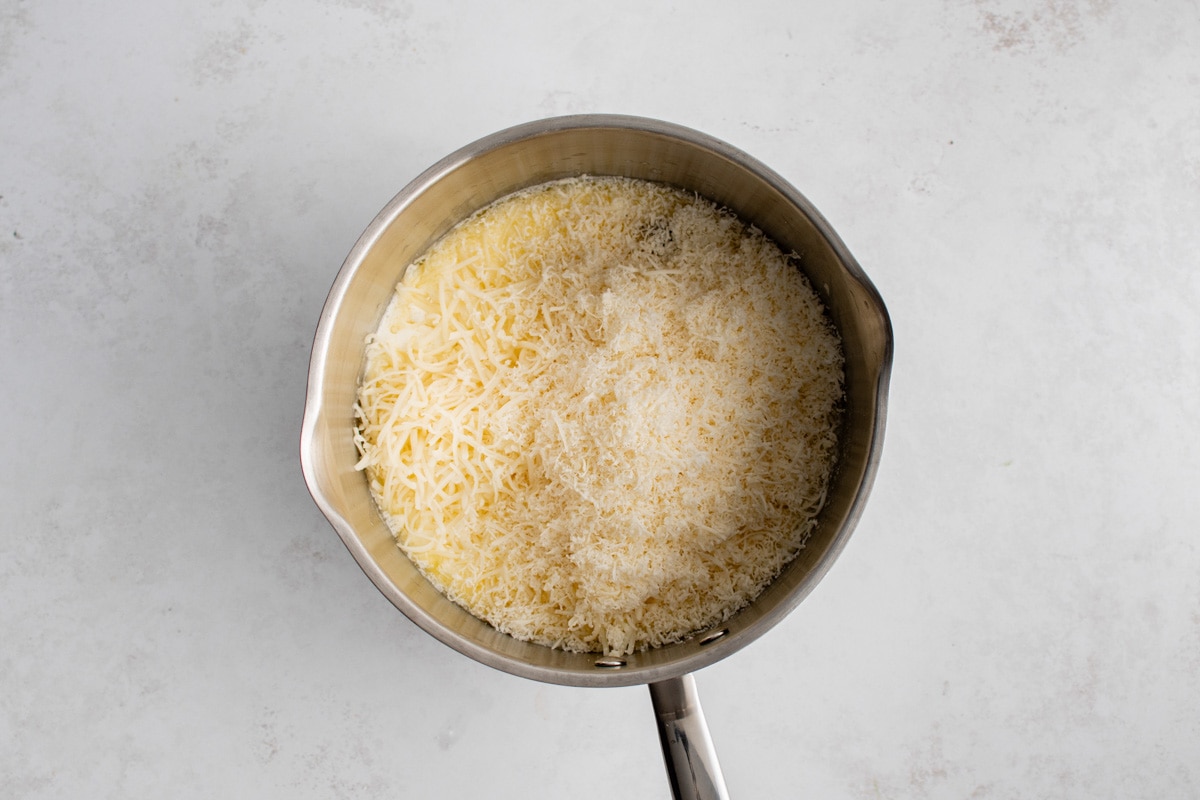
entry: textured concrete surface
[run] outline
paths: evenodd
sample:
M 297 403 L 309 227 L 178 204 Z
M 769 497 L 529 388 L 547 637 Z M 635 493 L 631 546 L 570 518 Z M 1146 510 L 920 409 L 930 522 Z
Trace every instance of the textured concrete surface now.
M 395 612 L 361 574 L 306 494 L 296 459 L 310 339 L 332 277 L 362 228 L 403 184 L 450 150 L 509 124 L 561 113 L 608 111 L 656 116 L 715 134 L 770 164 L 817 204 L 875 280 L 892 313 L 898 343 L 885 457 L 870 507 L 844 555 L 814 594 L 762 641 L 696 676 L 733 797 L 855 798 L 1200 797 L 1200 456 L 1200 8 L 1194 0 L 786 3 L 385 3 L 377 0 L 87 4 L 9 0 L 0 7 L 0 762 L 0 796 L 18 798 L 659 798 L 668 796 L 645 689 L 585 690 L 539 685 L 488 670 L 436 643 Z

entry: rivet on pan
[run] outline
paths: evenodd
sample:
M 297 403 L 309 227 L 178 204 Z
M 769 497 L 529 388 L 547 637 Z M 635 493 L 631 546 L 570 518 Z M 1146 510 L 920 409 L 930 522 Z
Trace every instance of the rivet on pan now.
M 611 657 L 606 657 L 595 660 L 595 666 L 599 668 L 614 669 L 626 666 L 627 662 L 623 659 Z
M 729 633 L 729 628 L 708 632 L 700 639 L 698 643 L 701 647 L 712 643 L 724 637 Z

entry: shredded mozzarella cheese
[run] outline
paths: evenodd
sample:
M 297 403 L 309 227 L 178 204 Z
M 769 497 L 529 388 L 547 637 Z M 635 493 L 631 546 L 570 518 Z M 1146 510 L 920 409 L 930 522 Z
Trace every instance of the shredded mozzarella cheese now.
M 442 592 L 503 632 L 554 647 L 621 654 L 669 643 L 727 618 L 754 598 L 802 548 L 824 499 L 834 458 L 842 382 L 841 344 L 820 302 L 794 263 L 760 233 L 702 198 L 650 182 L 613 178 L 578 178 L 545 184 L 503 199 L 459 225 L 407 270 L 377 331 L 367 340 L 367 363 L 358 393 L 356 442 L 377 504 L 404 552 Z

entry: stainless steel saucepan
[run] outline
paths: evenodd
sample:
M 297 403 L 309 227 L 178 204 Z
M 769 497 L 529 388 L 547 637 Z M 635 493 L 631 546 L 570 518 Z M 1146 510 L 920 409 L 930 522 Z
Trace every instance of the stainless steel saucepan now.
M 889 317 L 880 296 L 831 227 L 807 199 L 769 168 L 729 145 L 696 131 L 655 120 L 613 115 L 581 115 L 531 122 L 490 135 L 453 153 L 419 176 L 388 203 L 353 246 L 334 282 L 318 323 L 312 354 L 300 449 L 302 470 L 312 496 L 367 576 L 400 611 L 435 638 L 481 663 L 523 677 L 551 683 L 589 687 L 649 684 L 672 789 L 676 798 L 723 798 L 726 790 L 698 702 L 691 673 L 734 653 L 770 629 L 810 592 L 842 550 L 863 509 L 880 455 L 893 344 Z M 511 638 L 473 616 L 435 590 L 403 554 L 374 506 L 365 476 L 356 470 L 353 405 L 364 362 L 365 337 L 375 329 L 406 266 L 459 221 L 504 195 L 534 184 L 581 174 L 631 177 L 663 182 L 698 193 L 759 227 L 785 251 L 798 253 L 800 266 L 824 301 L 844 345 L 846 406 L 835 475 L 817 526 L 801 553 L 756 600 L 722 625 L 678 643 L 619 658 L 565 652 Z

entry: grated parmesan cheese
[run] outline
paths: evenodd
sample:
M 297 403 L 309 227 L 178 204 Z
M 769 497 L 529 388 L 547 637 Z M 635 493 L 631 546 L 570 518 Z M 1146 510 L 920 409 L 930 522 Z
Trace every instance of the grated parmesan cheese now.
M 366 365 L 358 393 L 356 441 L 374 498 L 404 552 L 444 594 L 508 635 L 566 649 L 623 654 L 675 641 L 727 618 L 754 598 L 802 547 L 824 499 L 834 457 L 842 381 L 841 345 L 817 297 L 793 263 L 762 234 L 705 200 L 658 184 L 619 178 L 578 178 L 541 185 L 501 200 L 454 228 L 406 271 L 376 333 L 368 337 Z

